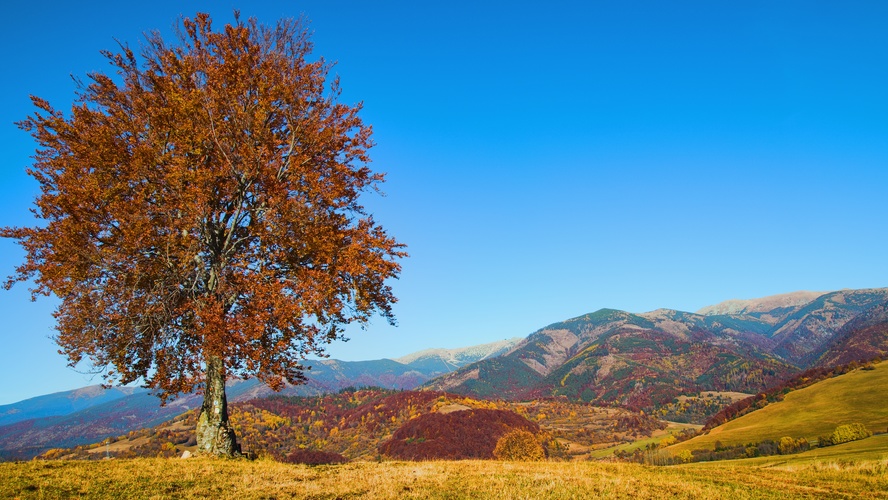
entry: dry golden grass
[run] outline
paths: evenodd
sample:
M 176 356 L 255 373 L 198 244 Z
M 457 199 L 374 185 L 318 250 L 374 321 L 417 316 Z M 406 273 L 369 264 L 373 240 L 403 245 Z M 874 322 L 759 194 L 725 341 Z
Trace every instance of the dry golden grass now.
M 311 467 L 266 461 L 199 459 L 147 459 L 92 461 L 38 461 L 0 464 L 0 498 L 144 498 L 148 499 L 197 498 L 277 499 L 288 498 L 512 498 L 520 499 L 619 498 L 769 499 L 802 498 L 888 498 L 888 460 L 852 464 L 818 463 L 787 468 L 735 465 L 730 463 L 658 468 L 632 464 L 584 462 L 509 462 L 483 461 L 442 462 L 360 462 L 336 466 Z

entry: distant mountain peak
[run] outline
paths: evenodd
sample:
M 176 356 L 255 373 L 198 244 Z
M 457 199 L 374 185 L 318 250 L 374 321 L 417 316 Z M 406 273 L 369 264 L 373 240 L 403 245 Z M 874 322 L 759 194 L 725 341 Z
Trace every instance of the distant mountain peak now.
M 72 399 L 78 399 L 83 398 L 87 399 L 100 397 L 106 394 L 110 388 L 97 384 L 73 390 L 69 392 L 65 391 L 66 396 Z M 112 388 L 121 395 L 126 396 L 139 392 L 144 392 L 144 388 L 136 386 L 116 386 Z
M 392 359 L 403 364 L 410 364 L 422 359 L 433 358 L 438 358 L 450 364 L 456 365 L 452 369 L 465 365 L 469 362 L 477 361 L 503 353 L 525 339 L 520 337 L 507 339 L 490 343 L 453 349 L 439 348 L 426 349 L 397 358 Z
M 798 291 L 789 293 L 751 299 L 732 299 L 713 305 L 704 307 L 697 311 L 697 314 L 708 315 L 763 313 L 782 308 L 803 306 L 810 303 L 828 292 L 806 291 Z

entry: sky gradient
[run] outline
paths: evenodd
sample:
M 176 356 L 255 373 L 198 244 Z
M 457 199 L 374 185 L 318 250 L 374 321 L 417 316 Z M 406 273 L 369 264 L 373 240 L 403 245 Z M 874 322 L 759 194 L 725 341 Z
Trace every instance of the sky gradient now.
M 526 335 L 548 324 L 606 307 L 640 313 L 662 307 L 690 311 L 731 298 L 750 298 L 794 291 L 888 286 L 888 29 L 888 2 L 750 1 L 732 6 L 719 2 L 478 2 L 257 1 L 241 6 L 242 14 L 272 25 L 278 18 L 306 16 L 314 33 L 315 54 L 336 62 L 346 104 L 364 101 L 363 119 L 374 126 L 373 169 L 388 173 L 383 196 L 369 193 L 364 204 L 390 233 L 409 246 L 400 281 L 395 282 L 397 328 L 379 318 L 365 331 L 354 329 L 351 342 L 330 345 L 330 356 L 347 361 L 395 357 L 428 347 L 458 347 Z M 111 69 L 98 51 L 117 48 L 115 39 L 137 47 L 145 31 L 156 29 L 169 36 L 179 16 L 208 11 L 218 26 L 231 21 L 234 2 L 158 2 L 135 4 L 113 2 L 18 4 L 6 8 L 9 24 L 0 34 L 5 53 L 0 128 L 3 156 L 0 166 L 0 226 L 34 224 L 29 211 L 38 185 L 24 173 L 36 144 L 13 124 L 33 111 L 27 96 L 34 93 L 67 112 L 75 92 L 71 77 Z M 25 283 L 0 293 L 0 404 L 101 382 L 68 368 L 51 340 L 55 299 L 30 300 Z M 0 277 L 11 274 L 24 255 L 10 240 L 0 240 Z

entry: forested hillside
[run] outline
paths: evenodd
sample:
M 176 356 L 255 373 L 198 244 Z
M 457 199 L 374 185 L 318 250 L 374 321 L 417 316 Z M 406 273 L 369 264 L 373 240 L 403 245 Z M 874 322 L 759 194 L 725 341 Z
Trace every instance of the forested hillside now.
M 572 400 L 611 404 L 650 411 L 674 403 L 679 396 L 695 396 L 704 391 L 758 393 L 812 367 L 826 367 L 888 354 L 888 289 L 865 289 L 823 293 L 803 292 L 746 301 L 730 301 L 692 313 L 663 309 L 641 314 L 606 309 L 549 325 L 532 334 L 504 356 L 471 364 L 428 383 L 426 387 L 483 397 L 497 396 L 515 399 L 565 396 Z

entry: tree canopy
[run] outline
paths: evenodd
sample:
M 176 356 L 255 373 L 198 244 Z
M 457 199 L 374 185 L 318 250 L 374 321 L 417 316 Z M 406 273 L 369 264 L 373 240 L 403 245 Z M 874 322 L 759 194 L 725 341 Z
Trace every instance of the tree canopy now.
M 212 385 L 212 378 L 255 376 L 273 388 L 304 380 L 302 361 L 309 354 L 323 355 L 327 343 L 342 338 L 346 324 L 365 323 L 377 313 L 393 323 L 392 304 L 397 301 L 387 280 L 399 276 L 404 247 L 382 228 L 358 201 L 361 194 L 378 188 L 384 176 L 370 169 L 371 128 L 357 116 L 362 106 L 341 104 L 338 78 L 329 78 L 331 66 L 323 59 L 310 60 L 312 46 L 303 21 L 282 20 L 272 27 L 239 18 L 215 32 L 208 14 L 183 19 L 177 41 L 169 45 L 158 32 L 149 33 L 138 54 L 123 44 L 118 52 L 104 51 L 116 74 L 90 73 L 78 86 L 75 103 L 67 116 L 39 97 L 31 97 L 37 110 L 20 124 L 39 144 L 30 172 L 42 189 L 36 200 L 36 226 L 0 228 L 0 236 L 18 240 L 27 257 L 5 284 L 33 280 L 33 295 L 58 295 L 56 341 L 73 366 L 86 357 L 113 384 L 143 380 L 166 396 Z

